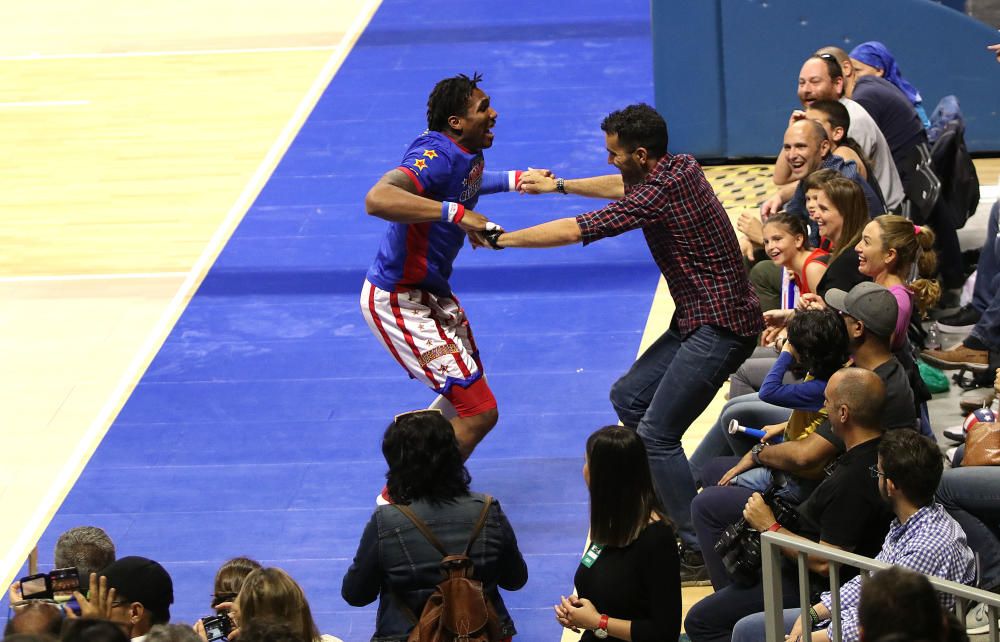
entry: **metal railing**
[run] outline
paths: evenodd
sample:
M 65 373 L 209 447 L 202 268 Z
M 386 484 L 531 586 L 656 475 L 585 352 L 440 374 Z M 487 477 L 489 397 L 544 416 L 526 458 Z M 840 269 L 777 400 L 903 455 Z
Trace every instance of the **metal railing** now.
M 802 623 L 810 623 L 809 610 L 811 606 L 809 575 L 807 557 L 812 555 L 829 561 L 829 573 L 831 596 L 831 625 L 836 633 L 836 642 L 841 642 L 840 609 L 840 566 L 845 565 L 857 568 L 865 575 L 893 566 L 886 563 L 826 546 L 796 537 L 774 532 L 763 532 L 761 539 L 762 563 L 767 642 L 783 642 L 785 634 L 783 616 L 783 594 L 781 578 L 781 567 L 784 557 L 781 548 L 796 550 L 799 582 L 799 595 Z M 926 576 L 935 590 L 956 596 L 957 616 L 964 623 L 966 600 L 988 604 L 989 632 L 989 642 L 1000 642 L 998 619 L 1000 615 L 1000 595 L 932 576 Z M 802 630 L 802 642 L 812 642 L 811 626 L 803 625 Z M 826 640 L 827 632 L 819 632 Z

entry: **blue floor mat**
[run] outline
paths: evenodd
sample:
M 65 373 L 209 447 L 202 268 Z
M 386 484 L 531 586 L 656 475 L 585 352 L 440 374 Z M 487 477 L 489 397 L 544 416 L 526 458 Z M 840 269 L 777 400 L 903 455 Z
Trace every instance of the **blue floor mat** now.
M 436 80 L 459 73 L 484 72 L 483 86 L 499 113 L 495 147 L 485 153 L 489 169 L 548 167 L 569 178 L 609 172 L 600 121 L 610 110 L 653 98 L 648 2 L 585 0 L 568 5 L 513 2 L 500 7 L 429 0 L 421 3 L 386 0 L 379 9 L 147 371 L 40 542 L 42 563 L 49 561 L 55 537 L 70 526 L 95 523 L 109 531 L 121 554 L 144 555 L 161 561 L 175 579 L 174 621 L 190 622 L 208 613 L 213 573 L 226 558 L 245 554 L 286 569 L 303 584 L 321 629 L 353 642 L 370 638 L 376 608 L 352 609 L 340 599 L 339 586 L 385 477 L 379 439 L 392 414 L 428 404 L 433 395 L 406 376 L 370 333 L 357 307 L 361 284 L 385 224 L 364 214 L 363 196 L 380 175 L 395 166 L 409 142 L 423 130 L 426 98 Z M 500 423 L 469 461 L 474 488 L 498 496 L 509 516 L 529 564 L 530 580 L 524 590 L 506 596 L 522 640 L 553 640 L 561 633 L 550 606 L 569 591 L 587 527 L 586 494 L 580 472 L 586 435 L 616 420 L 607 399 L 610 386 L 634 358 L 659 275 L 638 232 L 579 248 L 496 252 L 463 250 L 452 283 L 467 310 L 502 414 Z M 482 198 L 478 209 L 512 229 L 579 213 L 602 204 L 562 196 L 526 197 L 510 194 Z

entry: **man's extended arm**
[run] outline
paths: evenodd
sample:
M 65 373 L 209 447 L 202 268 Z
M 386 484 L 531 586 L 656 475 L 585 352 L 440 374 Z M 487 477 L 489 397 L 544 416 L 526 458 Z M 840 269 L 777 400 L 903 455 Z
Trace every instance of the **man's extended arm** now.
M 582 240 L 582 234 L 575 218 L 563 218 L 543 223 L 535 226 L 501 234 L 497 239 L 497 246 L 501 248 L 512 247 L 537 248 L 555 247 L 577 243 Z
M 831 442 L 814 432 L 804 439 L 788 441 L 772 445 L 761 450 L 757 457 L 763 465 L 776 469 L 793 473 L 807 471 L 819 465 L 824 464 L 836 455 L 837 449 Z
M 624 184 L 620 174 L 573 179 L 562 179 L 564 193 L 611 200 L 616 200 L 624 197 Z M 521 174 L 517 189 L 524 193 L 536 194 L 556 192 L 559 179 L 554 176 L 547 170 L 536 170 L 527 170 Z
M 386 173 L 369 191 L 365 199 L 366 212 L 370 215 L 394 222 L 411 224 L 442 221 L 442 203 L 419 195 L 415 183 L 406 173 L 399 169 L 393 169 Z M 470 210 L 464 210 L 463 214 L 455 223 L 464 230 L 478 232 L 486 229 L 487 217 Z

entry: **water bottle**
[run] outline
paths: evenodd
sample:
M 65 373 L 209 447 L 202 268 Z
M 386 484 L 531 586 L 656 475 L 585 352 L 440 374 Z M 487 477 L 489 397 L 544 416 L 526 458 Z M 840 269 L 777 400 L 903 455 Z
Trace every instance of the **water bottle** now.
M 939 337 L 938 326 L 935 321 L 930 327 L 927 333 L 927 336 L 925 340 L 925 345 L 927 349 L 936 350 L 941 348 L 941 345 Z

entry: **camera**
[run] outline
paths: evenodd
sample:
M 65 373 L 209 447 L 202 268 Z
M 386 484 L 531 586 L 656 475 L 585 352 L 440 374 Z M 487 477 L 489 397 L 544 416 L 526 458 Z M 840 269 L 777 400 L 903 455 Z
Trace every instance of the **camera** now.
M 218 615 L 208 616 L 201 619 L 207 637 L 209 642 L 214 642 L 217 640 L 225 640 L 234 627 L 231 619 L 227 613 L 222 613 Z
M 47 573 L 36 574 L 20 578 L 19 582 L 22 599 L 42 599 L 53 600 L 60 603 L 70 601 L 74 592 L 80 589 L 79 577 L 77 568 L 73 567 L 59 569 L 55 569 Z
M 760 580 L 762 557 L 759 532 L 747 523 L 744 518 L 726 528 L 713 548 L 720 557 L 728 573 L 736 585 L 746 587 L 755 585 Z M 776 481 L 769 486 L 761 496 L 772 510 L 778 523 L 790 530 L 797 530 L 799 518 L 798 510 L 775 493 L 784 485 L 783 477 L 779 482 L 776 476 Z
M 19 586 L 23 600 L 48 600 L 54 602 L 62 611 L 71 610 L 76 614 L 80 616 L 80 607 L 73 596 L 74 592 L 80 590 L 79 575 L 76 566 L 67 568 L 55 569 L 50 572 L 26 576 L 19 579 Z

